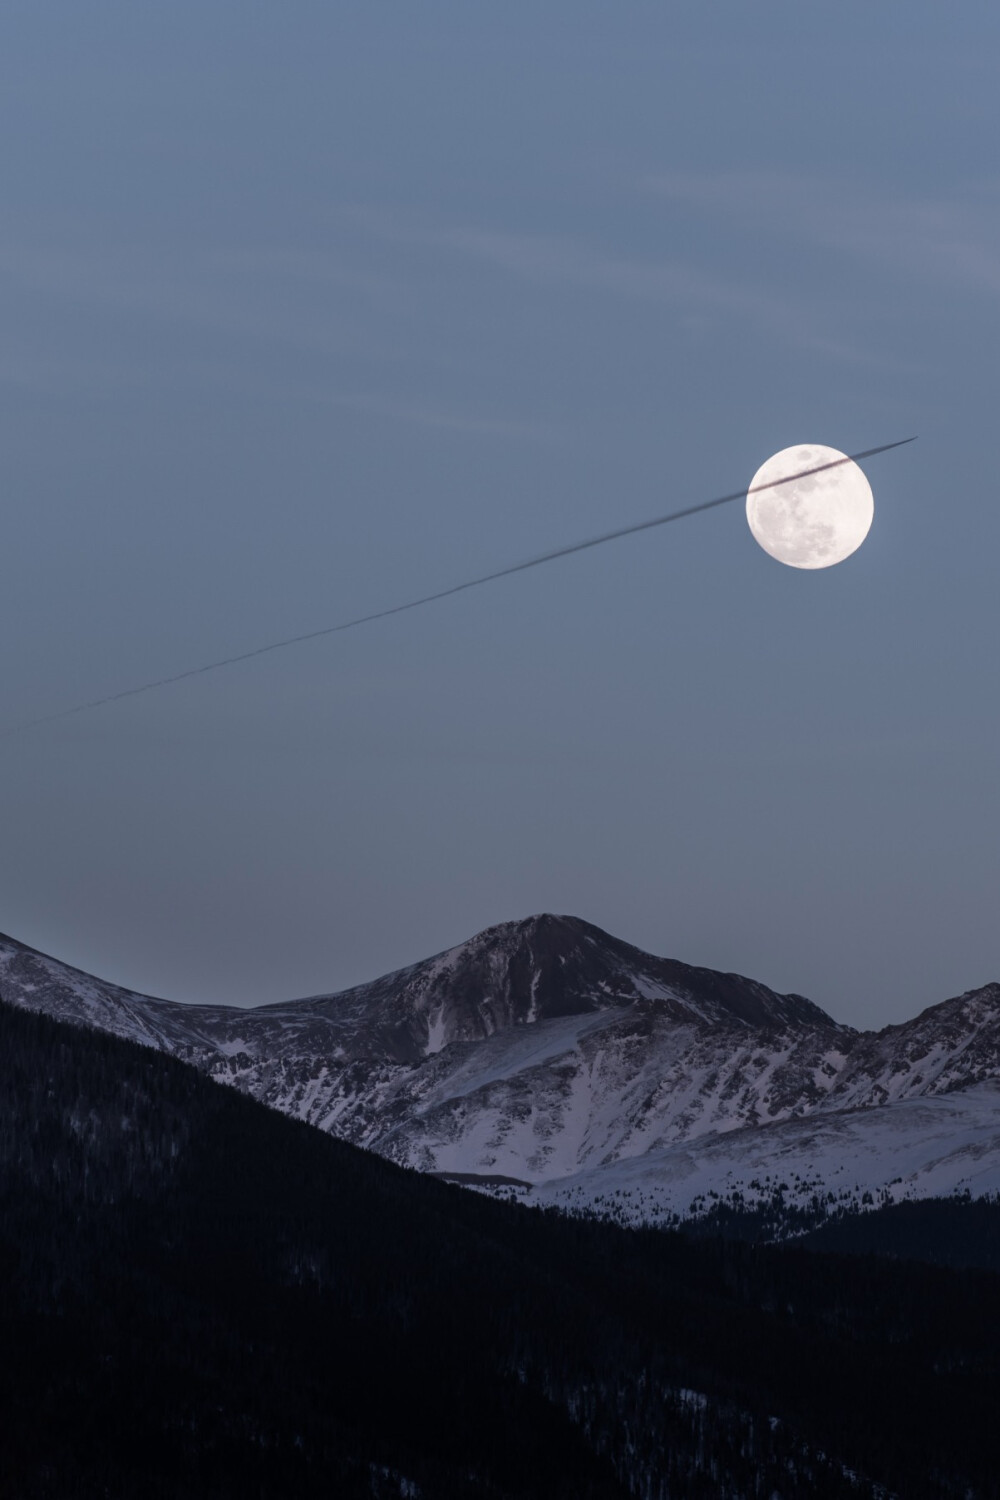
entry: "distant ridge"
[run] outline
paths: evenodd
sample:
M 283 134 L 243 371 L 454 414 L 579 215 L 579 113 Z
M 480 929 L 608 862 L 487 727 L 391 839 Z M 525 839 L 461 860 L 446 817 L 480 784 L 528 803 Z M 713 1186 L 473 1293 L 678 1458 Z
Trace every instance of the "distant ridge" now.
M 452 949 L 347 991 L 253 1008 L 182 1004 L 140 996 L 93 978 L 8 938 L 0 939 L 0 993 L 12 1003 L 158 1047 L 283 1112 L 407 1165 L 443 1174 L 528 1182 L 552 1202 L 655 1221 L 735 1193 L 752 1201 L 788 1176 L 806 1193 L 905 1196 L 1000 1189 L 1000 985 L 991 984 L 925 1010 L 911 1022 L 865 1033 L 840 1024 L 803 996 L 778 994 L 754 980 L 649 955 L 576 917 L 544 914 L 489 928 Z

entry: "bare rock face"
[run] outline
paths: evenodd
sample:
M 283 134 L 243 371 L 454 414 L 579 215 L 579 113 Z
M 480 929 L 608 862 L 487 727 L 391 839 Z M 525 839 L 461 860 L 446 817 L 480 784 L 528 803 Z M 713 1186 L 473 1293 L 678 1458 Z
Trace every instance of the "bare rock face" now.
M 443 954 L 344 992 L 253 1009 L 185 1005 L 139 996 L 87 976 L 10 939 L 0 939 L 0 992 L 5 1000 L 161 1048 L 280 1110 L 414 1167 L 447 1173 L 504 1176 L 551 1189 L 585 1182 L 589 1202 L 627 1166 L 684 1183 L 684 1160 L 710 1161 L 709 1181 L 736 1182 L 750 1141 L 778 1149 L 781 1123 L 866 1111 L 885 1130 L 884 1110 L 1000 1080 L 1000 986 L 994 984 L 931 1008 L 909 1023 L 868 1034 L 840 1025 L 802 996 L 779 995 L 752 980 L 651 956 L 574 917 L 544 915 L 491 928 Z M 794 1142 L 806 1175 L 817 1138 L 804 1127 L 787 1127 L 779 1142 Z M 979 1142 L 980 1182 L 992 1183 L 989 1131 Z M 977 1092 L 977 1120 L 990 1125 L 993 1093 Z M 997 1118 L 996 1165 L 1000 1173 L 1000 1122 Z M 681 1203 L 684 1187 L 660 1202 Z

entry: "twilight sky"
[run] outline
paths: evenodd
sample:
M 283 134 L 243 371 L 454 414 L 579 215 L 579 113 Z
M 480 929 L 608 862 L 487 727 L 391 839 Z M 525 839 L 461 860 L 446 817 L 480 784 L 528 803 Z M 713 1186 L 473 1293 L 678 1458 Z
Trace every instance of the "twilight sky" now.
M 853 1025 L 880 1025 L 1000 975 L 997 406 L 1000 359 L 1000 12 L 989 3 L 590 3 L 420 4 L 174 0 L 170 6 L 9 0 L 0 19 L 0 429 L 5 524 L 0 619 L 4 726 L 404 599 L 746 483 L 771 452 L 803 440 L 851 451 L 919 433 L 919 443 L 867 463 L 877 514 L 862 551 L 827 573 L 783 569 L 755 545 L 738 504 L 524 574 L 451 601 L 0 740 L 1 929 L 101 976 L 171 998 L 251 1003 L 338 988 L 431 954 L 494 922 L 545 910 L 575 913 L 653 951 L 799 990 Z

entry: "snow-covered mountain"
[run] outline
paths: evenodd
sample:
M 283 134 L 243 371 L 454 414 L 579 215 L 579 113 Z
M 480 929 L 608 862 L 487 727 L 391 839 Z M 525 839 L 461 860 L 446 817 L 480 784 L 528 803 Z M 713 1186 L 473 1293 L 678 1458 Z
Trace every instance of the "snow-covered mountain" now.
M 777 994 L 754 981 L 651 956 L 578 919 L 545 915 L 489 929 L 450 951 L 345 992 L 252 1009 L 185 1005 L 139 996 L 82 974 L 11 939 L 0 939 L 0 993 L 6 1000 L 159 1047 L 272 1106 L 403 1163 L 439 1173 L 504 1177 L 531 1184 L 534 1198 L 581 1208 L 614 1195 L 633 1219 L 686 1210 L 701 1194 L 742 1192 L 777 1175 L 865 1191 L 920 1192 L 1000 1189 L 1000 985 L 994 984 L 933 1007 L 909 1023 L 870 1033 L 843 1027 L 802 996 Z

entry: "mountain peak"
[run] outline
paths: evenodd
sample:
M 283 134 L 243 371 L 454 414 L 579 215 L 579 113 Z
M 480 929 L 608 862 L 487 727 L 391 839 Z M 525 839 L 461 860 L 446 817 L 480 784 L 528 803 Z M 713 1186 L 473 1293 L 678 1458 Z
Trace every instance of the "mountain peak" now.
M 778 995 L 766 986 L 737 974 L 724 974 L 651 955 L 576 916 L 542 913 L 488 927 L 463 943 L 385 979 L 324 1000 L 332 1010 L 346 1000 L 355 1004 L 363 999 L 370 1018 L 372 1002 L 382 1013 L 383 1023 L 410 1028 L 413 1043 L 427 1054 L 452 1041 L 482 1039 L 508 1028 L 640 1004 L 668 1012 L 678 1021 L 772 1032 L 802 1026 L 843 1031 L 824 1011 L 799 995 Z

